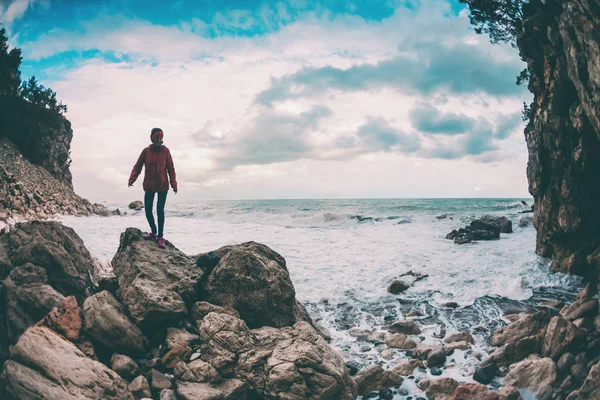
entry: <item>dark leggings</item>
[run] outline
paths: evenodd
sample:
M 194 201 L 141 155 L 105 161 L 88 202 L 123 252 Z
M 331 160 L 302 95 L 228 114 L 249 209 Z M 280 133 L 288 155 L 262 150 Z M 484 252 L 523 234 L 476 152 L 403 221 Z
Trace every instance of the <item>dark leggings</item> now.
M 145 204 L 145 211 L 146 217 L 151 229 L 151 232 L 155 234 L 157 233 L 157 229 L 153 215 L 152 211 L 155 194 L 157 192 L 145 192 L 144 202 Z M 164 217 L 164 209 L 167 195 L 168 191 L 158 192 L 157 210 L 158 224 L 158 237 L 163 237 Z

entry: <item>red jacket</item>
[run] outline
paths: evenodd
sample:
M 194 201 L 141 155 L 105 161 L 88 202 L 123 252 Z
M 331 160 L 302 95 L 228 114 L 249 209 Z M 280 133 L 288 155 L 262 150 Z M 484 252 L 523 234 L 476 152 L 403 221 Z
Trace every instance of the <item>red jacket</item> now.
M 143 190 L 146 192 L 161 192 L 168 191 L 169 187 L 169 180 L 173 190 L 177 190 L 177 184 L 176 175 L 172 158 L 169 149 L 163 145 L 157 148 L 152 144 L 142 151 L 132 171 L 128 183 L 133 184 L 141 172 L 143 164 L 145 167 L 145 174 L 143 184 Z

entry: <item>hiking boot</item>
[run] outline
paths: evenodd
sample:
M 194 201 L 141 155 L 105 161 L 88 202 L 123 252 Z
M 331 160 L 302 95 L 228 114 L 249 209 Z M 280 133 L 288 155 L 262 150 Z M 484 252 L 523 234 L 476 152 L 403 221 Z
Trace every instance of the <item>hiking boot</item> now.
M 148 232 L 144 232 L 143 234 L 142 232 L 142 237 L 146 240 L 155 240 L 157 239 L 157 235 L 154 233 Z
M 166 246 L 164 238 L 160 237 L 158 237 L 157 240 L 158 247 L 162 248 L 166 248 Z

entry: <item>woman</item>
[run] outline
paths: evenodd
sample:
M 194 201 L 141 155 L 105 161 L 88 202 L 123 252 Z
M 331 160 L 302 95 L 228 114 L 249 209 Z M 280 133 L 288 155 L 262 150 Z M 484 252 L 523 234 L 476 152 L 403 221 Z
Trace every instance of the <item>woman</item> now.
M 163 140 L 164 132 L 159 128 L 152 128 L 150 137 L 152 144 L 143 149 L 132 171 L 129 179 L 128 186 L 131 187 L 141 172 L 143 164 L 145 167 L 145 174 L 143 183 L 145 212 L 151 231 L 142 233 L 145 240 L 156 240 L 159 247 L 164 249 L 166 246 L 163 236 L 164 220 L 164 208 L 169 187 L 169 182 L 174 192 L 178 193 L 176 175 L 172 158 L 169 149 L 163 145 Z M 158 194 L 157 208 L 158 226 L 158 231 L 156 226 L 152 211 L 155 194 Z

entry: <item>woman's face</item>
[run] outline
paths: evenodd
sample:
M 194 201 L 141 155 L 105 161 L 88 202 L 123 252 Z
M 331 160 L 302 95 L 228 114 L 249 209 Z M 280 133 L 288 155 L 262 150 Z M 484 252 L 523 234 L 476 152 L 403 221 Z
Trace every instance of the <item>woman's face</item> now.
M 162 142 L 162 137 L 160 135 L 156 135 L 152 141 L 153 144 L 158 147 Z

